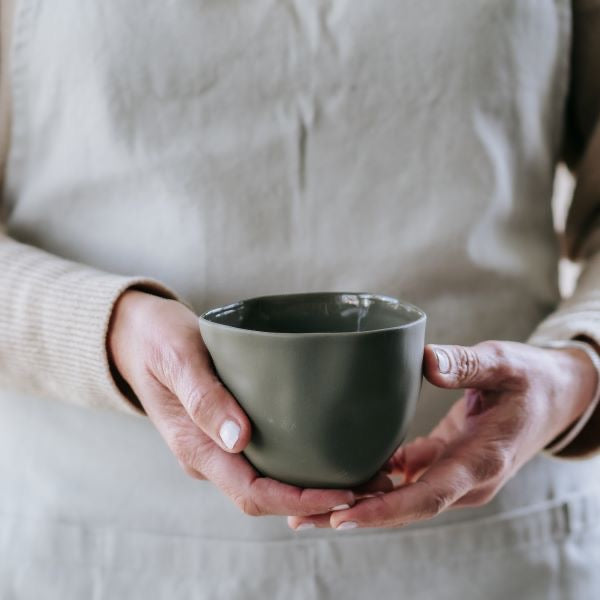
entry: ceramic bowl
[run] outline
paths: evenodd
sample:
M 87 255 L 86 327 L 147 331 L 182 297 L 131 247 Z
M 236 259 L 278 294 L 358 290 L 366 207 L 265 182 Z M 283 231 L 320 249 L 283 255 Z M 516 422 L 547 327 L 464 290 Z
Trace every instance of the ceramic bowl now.
M 205 312 L 199 319 L 201 332 L 219 376 L 247 413 L 253 425 L 252 438 L 244 453 L 248 459 L 263 475 L 304 487 L 354 487 L 368 480 L 377 472 L 403 440 L 414 411 L 421 386 L 426 314 L 411 304 L 390 297 L 365 293 L 324 292 L 256 297 Z

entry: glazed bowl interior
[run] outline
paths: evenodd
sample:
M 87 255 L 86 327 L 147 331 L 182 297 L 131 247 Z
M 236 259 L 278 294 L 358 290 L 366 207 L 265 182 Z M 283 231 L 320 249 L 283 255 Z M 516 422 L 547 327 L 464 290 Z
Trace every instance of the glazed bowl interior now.
M 207 312 L 202 317 L 208 321 L 218 324 L 253 331 L 277 333 L 342 333 L 365 332 L 389 329 L 402 328 L 425 318 L 424 313 L 416 307 L 389 297 L 371 294 L 328 292 L 278 296 L 265 296 L 242 301 Z

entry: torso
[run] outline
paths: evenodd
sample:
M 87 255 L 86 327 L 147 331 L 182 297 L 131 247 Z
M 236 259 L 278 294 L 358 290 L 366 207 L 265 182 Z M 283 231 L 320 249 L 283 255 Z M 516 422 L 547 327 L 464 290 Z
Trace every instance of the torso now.
M 460 5 L 434 0 L 422 2 L 260 1 L 145 3 L 136 0 L 96 3 L 21 1 L 17 17 L 20 44 L 14 57 L 16 142 L 11 151 L 8 173 L 8 233 L 53 252 L 111 271 L 152 275 L 176 289 L 198 310 L 258 294 L 335 289 L 379 292 L 408 299 L 427 310 L 430 341 L 466 343 L 493 338 L 523 340 L 557 302 L 556 272 L 557 250 L 552 226 L 550 200 L 566 91 L 570 24 L 568 0 L 478 0 Z M 199 552 L 214 539 L 226 558 L 240 539 L 260 554 L 263 542 L 281 543 L 281 570 L 305 560 L 312 564 L 329 551 L 350 557 L 376 552 L 368 533 L 351 534 L 354 546 L 336 546 L 338 538 L 318 531 L 300 548 L 280 518 L 253 520 L 242 516 L 210 486 L 186 479 L 149 424 L 119 415 L 97 413 L 2 393 L 0 454 L 11 454 L 27 435 L 28 478 L 19 464 L 8 467 L 19 497 L 5 497 L 5 512 L 24 511 L 52 524 L 64 520 L 114 528 L 137 553 L 164 540 L 186 539 Z M 597 461 L 572 466 L 537 458 L 487 508 L 454 512 L 421 530 L 380 533 L 381 552 L 408 552 L 417 535 L 419 552 L 432 553 L 442 538 L 433 538 L 428 527 L 450 532 L 448 522 L 469 529 L 475 547 L 486 540 L 475 534 L 474 518 L 502 519 L 512 510 L 549 511 L 569 495 L 587 493 Z M 455 394 L 424 386 L 412 435 L 427 432 L 447 409 Z

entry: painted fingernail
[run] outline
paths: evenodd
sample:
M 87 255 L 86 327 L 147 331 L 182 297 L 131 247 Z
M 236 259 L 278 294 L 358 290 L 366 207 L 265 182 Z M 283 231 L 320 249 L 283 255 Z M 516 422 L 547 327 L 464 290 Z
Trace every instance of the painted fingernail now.
M 311 529 L 315 528 L 315 524 L 311 522 L 304 522 L 300 524 L 295 528 L 295 531 L 299 531 Z
M 341 504 L 336 506 L 335 506 L 330 509 L 332 511 L 338 511 L 345 510 L 350 508 L 350 505 L 348 504 Z
M 240 430 L 240 426 L 235 422 L 230 420 L 226 420 L 222 425 L 219 431 L 219 435 L 225 446 L 230 450 L 234 447 L 237 442 L 239 438 Z
M 439 348 L 434 348 L 434 353 L 435 353 L 438 365 L 438 369 L 440 373 L 445 374 L 450 373 L 450 360 L 448 354 L 443 350 Z
M 347 530 L 357 528 L 357 523 L 352 521 L 347 521 L 339 524 L 336 528 L 338 530 Z

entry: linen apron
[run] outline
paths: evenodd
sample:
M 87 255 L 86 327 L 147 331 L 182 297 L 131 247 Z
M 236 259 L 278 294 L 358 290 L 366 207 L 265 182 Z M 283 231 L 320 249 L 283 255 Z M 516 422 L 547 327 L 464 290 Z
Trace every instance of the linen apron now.
M 569 0 L 370 0 L 162 0 L 19 0 L 13 48 L 14 125 L 7 177 L 7 227 L 10 235 L 54 253 L 113 272 L 154 276 L 175 288 L 197 311 L 257 294 L 326 290 L 366 290 L 406 298 L 428 311 L 428 341 L 469 344 L 489 338 L 523 340 L 558 301 L 556 278 L 557 247 L 553 232 L 550 201 L 568 79 L 570 8 Z M 148 420 L 76 407 L 2 390 L 0 394 L 0 599 L 285 599 L 386 597 L 412 599 L 592 599 L 600 588 L 600 460 L 569 462 L 542 457 L 532 460 L 485 508 L 451 511 L 437 519 L 398 530 L 314 531 L 293 534 L 281 517 L 248 518 L 209 483 L 187 479 Z M 412 434 L 426 433 L 448 409 L 458 394 L 424 385 Z

